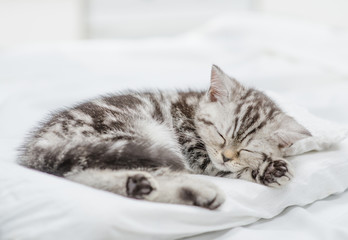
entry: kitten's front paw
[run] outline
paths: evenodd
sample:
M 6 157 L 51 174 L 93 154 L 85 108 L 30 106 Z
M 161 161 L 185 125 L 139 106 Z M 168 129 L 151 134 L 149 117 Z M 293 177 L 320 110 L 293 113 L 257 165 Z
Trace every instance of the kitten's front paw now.
M 136 173 L 131 175 L 130 175 L 127 180 L 126 186 L 127 192 L 128 197 L 139 199 L 147 199 L 149 200 L 153 198 L 156 191 L 158 187 L 155 181 L 151 175 L 146 173 Z
M 197 206 L 210 209 L 212 210 L 217 208 L 225 201 L 225 197 L 223 193 L 216 187 L 213 185 L 202 185 L 200 188 L 183 187 L 180 189 L 179 194 L 180 198 L 185 202 L 185 204 Z
M 272 160 L 274 161 L 265 162 L 266 166 L 265 166 L 263 174 L 260 175 L 259 180 L 261 183 L 267 186 L 274 187 L 278 187 L 282 186 L 286 184 L 290 181 L 293 176 L 293 172 L 291 164 L 285 160 Z

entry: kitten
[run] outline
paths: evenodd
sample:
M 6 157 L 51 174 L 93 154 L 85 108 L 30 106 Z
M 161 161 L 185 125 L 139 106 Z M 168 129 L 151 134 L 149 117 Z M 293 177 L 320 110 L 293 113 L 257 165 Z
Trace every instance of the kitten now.
M 211 86 L 207 92 L 166 92 L 162 91 L 146 92 L 128 92 L 120 94 L 104 96 L 56 113 L 31 134 L 22 148 L 19 161 L 22 165 L 100 189 L 133 198 L 159 202 L 192 205 L 213 209 L 219 207 L 224 201 L 224 195 L 215 185 L 191 176 L 192 173 L 231 178 L 243 179 L 273 187 L 284 185 L 290 180 L 293 174 L 290 163 L 283 159 L 283 150 L 295 142 L 311 135 L 306 129 L 285 113 L 270 99 L 260 91 L 243 86 L 214 65 L 211 74 Z

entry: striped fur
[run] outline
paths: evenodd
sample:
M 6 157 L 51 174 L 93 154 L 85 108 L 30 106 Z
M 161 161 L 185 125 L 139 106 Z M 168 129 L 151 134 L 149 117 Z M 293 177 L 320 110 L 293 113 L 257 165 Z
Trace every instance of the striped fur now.
M 288 116 L 268 97 L 255 89 L 244 87 L 235 80 L 229 77 L 217 67 L 213 65 L 210 90 L 206 92 L 188 91 L 165 92 L 161 91 L 147 92 L 128 92 L 100 97 L 58 112 L 52 116 L 31 134 L 21 149 L 19 162 L 25 166 L 129 197 L 153 201 L 195 205 L 211 209 L 216 208 L 224 202 L 223 194 L 214 185 L 196 180 L 189 173 L 244 179 L 270 186 L 280 186 L 289 181 L 292 175 L 291 165 L 283 158 L 283 150 L 300 139 L 310 136 L 309 132 Z

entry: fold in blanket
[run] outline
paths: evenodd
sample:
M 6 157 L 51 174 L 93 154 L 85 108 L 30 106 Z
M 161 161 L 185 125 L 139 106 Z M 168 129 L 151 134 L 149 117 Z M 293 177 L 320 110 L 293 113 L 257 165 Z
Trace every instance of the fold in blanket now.
M 308 112 L 307 110 L 291 103 L 282 98 L 278 95 L 272 92 L 267 92 L 268 95 L 271 96 L 286 113 L 293 117 L 308 130 L 312 133 L 312 137 L 306 138 L 299 141 L 294 144 L 285 151 L 286 156 L 292 156 L 297 155 L 316 150 L 316 151 L 320 151 L 328 149 L 334 145 L 344 140 L 348 135 L 348 128 L 340 125 L 317 117 Z

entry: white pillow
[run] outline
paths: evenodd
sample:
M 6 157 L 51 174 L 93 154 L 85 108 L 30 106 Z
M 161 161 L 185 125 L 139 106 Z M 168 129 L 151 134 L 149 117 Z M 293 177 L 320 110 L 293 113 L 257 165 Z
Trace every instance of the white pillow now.
M 277 102 L 280 107 L 289 115 L 293 117 L 308 130 L 312 133 L 312 137 L 306 138 L 299 141 L 295 143 L 285 151 L 286 156 L 292 156 L 315 150 L 318 151 L 325 150 L 340 142 L 348 136 L 348 127 L 340 125 L 317 117 L 310 113 L 305 109 L 296 105 L 281 97 L 277 94 L 272 92 L 267 92 L 267 95 Z

